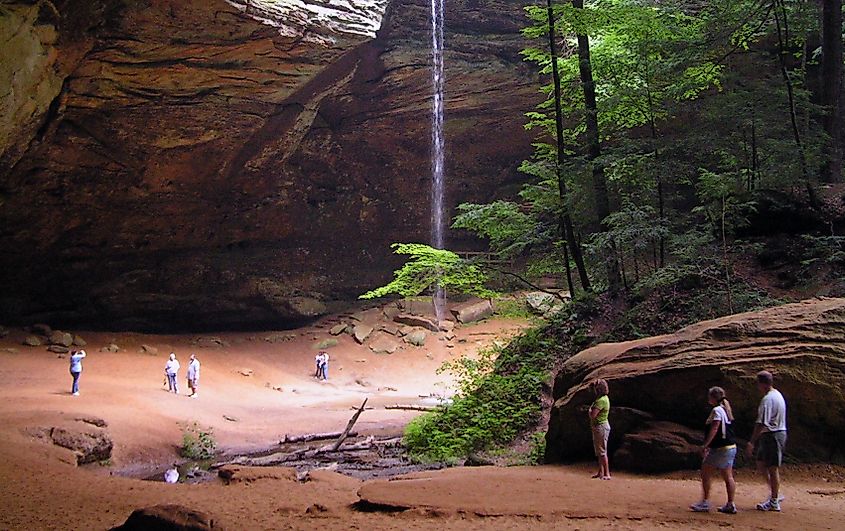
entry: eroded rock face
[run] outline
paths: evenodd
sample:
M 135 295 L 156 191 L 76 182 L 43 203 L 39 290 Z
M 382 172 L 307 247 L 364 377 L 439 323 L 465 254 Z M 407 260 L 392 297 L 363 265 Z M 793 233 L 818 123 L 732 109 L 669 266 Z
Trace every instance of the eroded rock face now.
M 554 462 L 592 457 L 592 448 L 586 410 L 594 398 L 587 385 L 596 378 L 608 379 L 611 391 L 611 454 L 623 447 L 620 461 L 640 470 L 694 467 L 699 463 L 693 456 L 696 432 L 702 434 L 709 408 L 705 396 L 711 385 L 725 387 L 736 417 L 735 426 L 738 437 L 747 439 L 753 427 L 760 397 L 755 384 L 755 373 L 765 369 L 775 373 L 775 385 L 788 401 L 789 440 L 787 454 L 805 461 L 841 459 L 845 454 L 845 394 L 845 299 L 819 299 L 698 323 L 673 334 L 623 343 L 597 345 L 567 360 L 555 380 L 553 407 L 547 435 L 547 461 Z M 649 453 L 670 452 L 674 455 L 653 457 Z
M 429 3 L 424 0 L 393 0 L 385 4 L 376 38 L 371 30 L 342 31 L 327 22 L 306 32 L 331 39 L 307 39 L 267 22 L 272 10 L 244 13 L 244 2 L 217 0 L 148 0 L 141 2 L 67 0 L 55 3 L 59 18 L 39 17 L 25 10 L 26 48 L 36 60 L 26 83 L 38 101 L 4 98 L 3 114 L 17 116 L 4 131 L 0 169 L 0 248 L 15 251 L 0 253 L 0 320 L 12 322 L 41 318 L 60 325 L 93 324 L 104 327 L 153 328 L 211 328 L 297 324 L 323 311 L 326 302 L 351 298 L 387 280 L 397 264 L 388 247 L 394 241 L 427 241 L 429 232 Z M 447 163 L 449 203 L 490 200 L 495 190 L 520 182 L 517 164 L 530 153 L 531 135 L 522 129 L 523 115 L 538 99 L 536 79 L 517 53 L 522 48 L 523 2 L 451 0 L 447 2 Z M 361 2 L 361 15 L 376 20 L 381 2 Z

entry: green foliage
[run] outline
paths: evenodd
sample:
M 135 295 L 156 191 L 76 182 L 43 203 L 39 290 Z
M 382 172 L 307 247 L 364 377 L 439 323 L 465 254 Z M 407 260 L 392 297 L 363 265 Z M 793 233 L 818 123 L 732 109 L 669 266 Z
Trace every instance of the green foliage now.
M 536 329 L 531 329 L 504 349 L 492 349 L 481 352 L 477 358 L 464 357 L 445 363 L 441 369 L 454 375 L 459 386 L 452 404 L 419 417 L 410 423 L 405 432 L 405 442 L 412 457 L 422 461 L 456 462 L 475 452 L 488 450 L 508 444 L 540 419 L 542 391 L 549 378 L 557 347 L 553 338 Z
M 405 297 L 417 296 L 440 287 L 448 292 L 473 295 L 484 298 L 492 298 L 497 294 L 486 287 L 490 277 L 479 266 L 461 258 L 453 252 L 443 249 L 436 249 L 427 245 L 410 243 L 398 243 L 392 245 L 396 254 L 409 256 L 403 267 L 394 272 L 394 279 L 386 285 L 361 295 L 361 299 L 371 299 L 393 294 Z
M 535 320 L 537 316 L 531 312 L 526 303 L 520 298 L 508 297 L 510 298 L 500 298 L 495 301 L 495 314 L 500 317 L 506 318 Z
M 530 215 L 522 210 L 518 204 L 512 202 L 496 201 L 489 204 L 471 204 L 465 203 L 458 206 L 459 215 L 455 218 L 452 225 L 452 229 L 465 229 L 489 240 L 491 251 L 504 258 L 521 254 L 524 249 L 532 243 L 535 224 Z
M 181 456 L 195 460 L 205 460 L 214 458 L 217 445 L 211 428 L 202 428 L 195 422 L 183 427 L 183 433 L 181 451 Z

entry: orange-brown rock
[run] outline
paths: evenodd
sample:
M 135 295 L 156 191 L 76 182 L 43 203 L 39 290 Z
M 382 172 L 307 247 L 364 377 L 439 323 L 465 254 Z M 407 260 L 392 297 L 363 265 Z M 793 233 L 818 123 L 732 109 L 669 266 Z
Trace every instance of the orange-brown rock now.
M 21 84 L 30 96 L 3 97 L 3 115 L 15 117 L 1 126 L 0 149 L 0 321 L 29 323 L 38 318 L 54 323 L 139 328 L 208 328 L 295 324 L 327 310 L 324 303 L 351 298 L 387 279 L 396 264 L 388 245 L 396 241 L 426 241 L 429 233 L 428 186 L 430 79 L 428 1 L 390 0 L 377 36 L 326 30 L 289 34 L 224 0 L 153 0 L 138 2 L 64 0 L 51 17 L 20 7 L 26 54 L 4 55 L 2 72 L 21 71 L 23 64 L 34 65 Z M 517 53 L 522 47 L 523 3 L 513 0 L 448 0 L 447 5 L 447 127 L 449 203 L 488 200 L 510 183 L 519 183 L 518 163 L 530 153 L 531 134 L 522 130 L 523 115 L 538 99 L 536 79 Z
M 590 457 L 592 449 L 586 411 L 593 398 L 588 386 L 596 377 L 608 380 L 611 392 L 611 453 L 627 445 L 622 462 L 633 463 L 631 452 L 636 452 L 636 464 L 629 466 L 643 470 L 666 469 L 666 462 L 677 462 L 679 468 L 697 465 L 697 461 L 683 458 L 698 441 L 684 427 L 703 433 L 705 420 L 708 414 L 707 390 L 716 385 L 725 388 L 733 407 L 737 436 L 747 438 L 754 424 L 760 396 L 755 384 L 755 373 L 765 369 L 775 373 L 775 384 L 788 401 L 789 440 L 787 454 L 801 461 L 841 459 L 845 453 L 845 305 L 845 299 L 815 299 L 754 312 L 736 315 L 696 324 L 669 335 L 622 343 L 602 344 L 586 350 L 567 360 L 556 377 L 554 392 L 555 399 L 547 435 L 547 460 L 566 461 Z M 674 453 L 673 461 L 657 455 L 661 448 Z

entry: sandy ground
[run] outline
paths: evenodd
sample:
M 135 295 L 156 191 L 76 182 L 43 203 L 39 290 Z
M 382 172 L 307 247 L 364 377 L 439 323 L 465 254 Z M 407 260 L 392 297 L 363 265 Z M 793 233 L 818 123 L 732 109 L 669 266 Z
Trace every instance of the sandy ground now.
M 79 332 L 89 343 L 80 397 L 70 397 L 67 361 L 43 349 L 19 346 L 26 333 L 16 329 L 0 343 L 4 381 L 0 394 L 0 529 L 105 529 L 123 522 L 134 508 L 162 503 L 177 503 L 210 513 L 225 529 L 531 529 L 535 528 L 612 529 L 706 529 L 729 526 L 758 529 L 843 529 L 845 486 L 840 471 L 806 467 L 785 471 L 787 501 L 783 514 L 759 514 L 752 508 L 766 490 L 748 471 L 740 471 L 739 516 L 696 515 L 685 508 L 698 497 L 698 484 L 688 473 L 665 478 L 619 475 L 611 482 L 590 481 L 587 466 L 562 467 L 454 469 L 366 483 L 329 472 L 314 472 L 312 481 L 301 483 L 280 478 L 233 484 L 169 485 L 124 477 L 175 460 L 183 424 L 194 421 L 213 428 L 220 446 L 230 452 L 268 448 L 284 435 L 341 429 L 351 414 L 350 408 L 368 397 L 376 409 L 366 411 L 359 422 L 359 432 L 399 432 L 414 413 L 382 410 L 384 404 L 418 402 L 419 396 L 448 391 L 448 376 L 435 374 L 442 361 L 474 351 L 500 337 L 513 333 L 522 323 L 495 320 L 460 329 L 453 348 L 433 337 L 424 348 L 408 347 L 392 355 L 376 355 L 344 334 L 331 350 L 330 382 L 321 384 L 312 378 L 315 343 L 328 337 L 330 319 L 314 327 L 293 332 L 289 341 L 274 343 L 263 340 L 274 333 L 216 334 L 230 346 L 198 349 L 190 343 L 197 336 L 162 336 Z M 111 465 L 76 467 L 70 452 L 32 438 L 29 432 L 80 416 L 96 416 L 107 420 L 116 446 Z M 203 363 L 200 399 L 194 400 L 166 393 L 162 386 L 164 360 L 173 349 L 185 365 L 189 353 L 196 353 Z M 368 512 L 353 508 L 359 493 L 370 502 L 406 508 L 396 512 Z M 101 347 L 114 340 L 123 350 L 117 353 L 98 352 Z M 159 349 L 156 355 L 140 353 L 142 343 Z

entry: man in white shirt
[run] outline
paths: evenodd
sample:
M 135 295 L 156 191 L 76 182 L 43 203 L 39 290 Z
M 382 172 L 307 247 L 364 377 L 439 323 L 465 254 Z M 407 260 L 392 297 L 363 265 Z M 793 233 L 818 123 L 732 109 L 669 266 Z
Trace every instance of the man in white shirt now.
M 757 387 L 764 395 L 758 408 L 758 415 L 752 437 L 748 444 L 748 455 L 756 458 L 758 469 L 765 478 L 770 489 L 770 498 L 766 501 L 759 503 L 757 509 L 763 511 L 781 511 L 780 503 L 782 499 L 779 492 L 780 484 L 779 467 L 781 466 L 787 438 L 786 411 L 786 403 L 781 393 L 773 387 L 773 375 L 767 371 L 762 371 L 757 374 Z
M 180 368 L 180 365 L 176 357 L 175 353 L 170 353 L 169 358 L 165 366 L 164 371 L 168 381 L 169 391 L 178 394 L 178 372 Z

